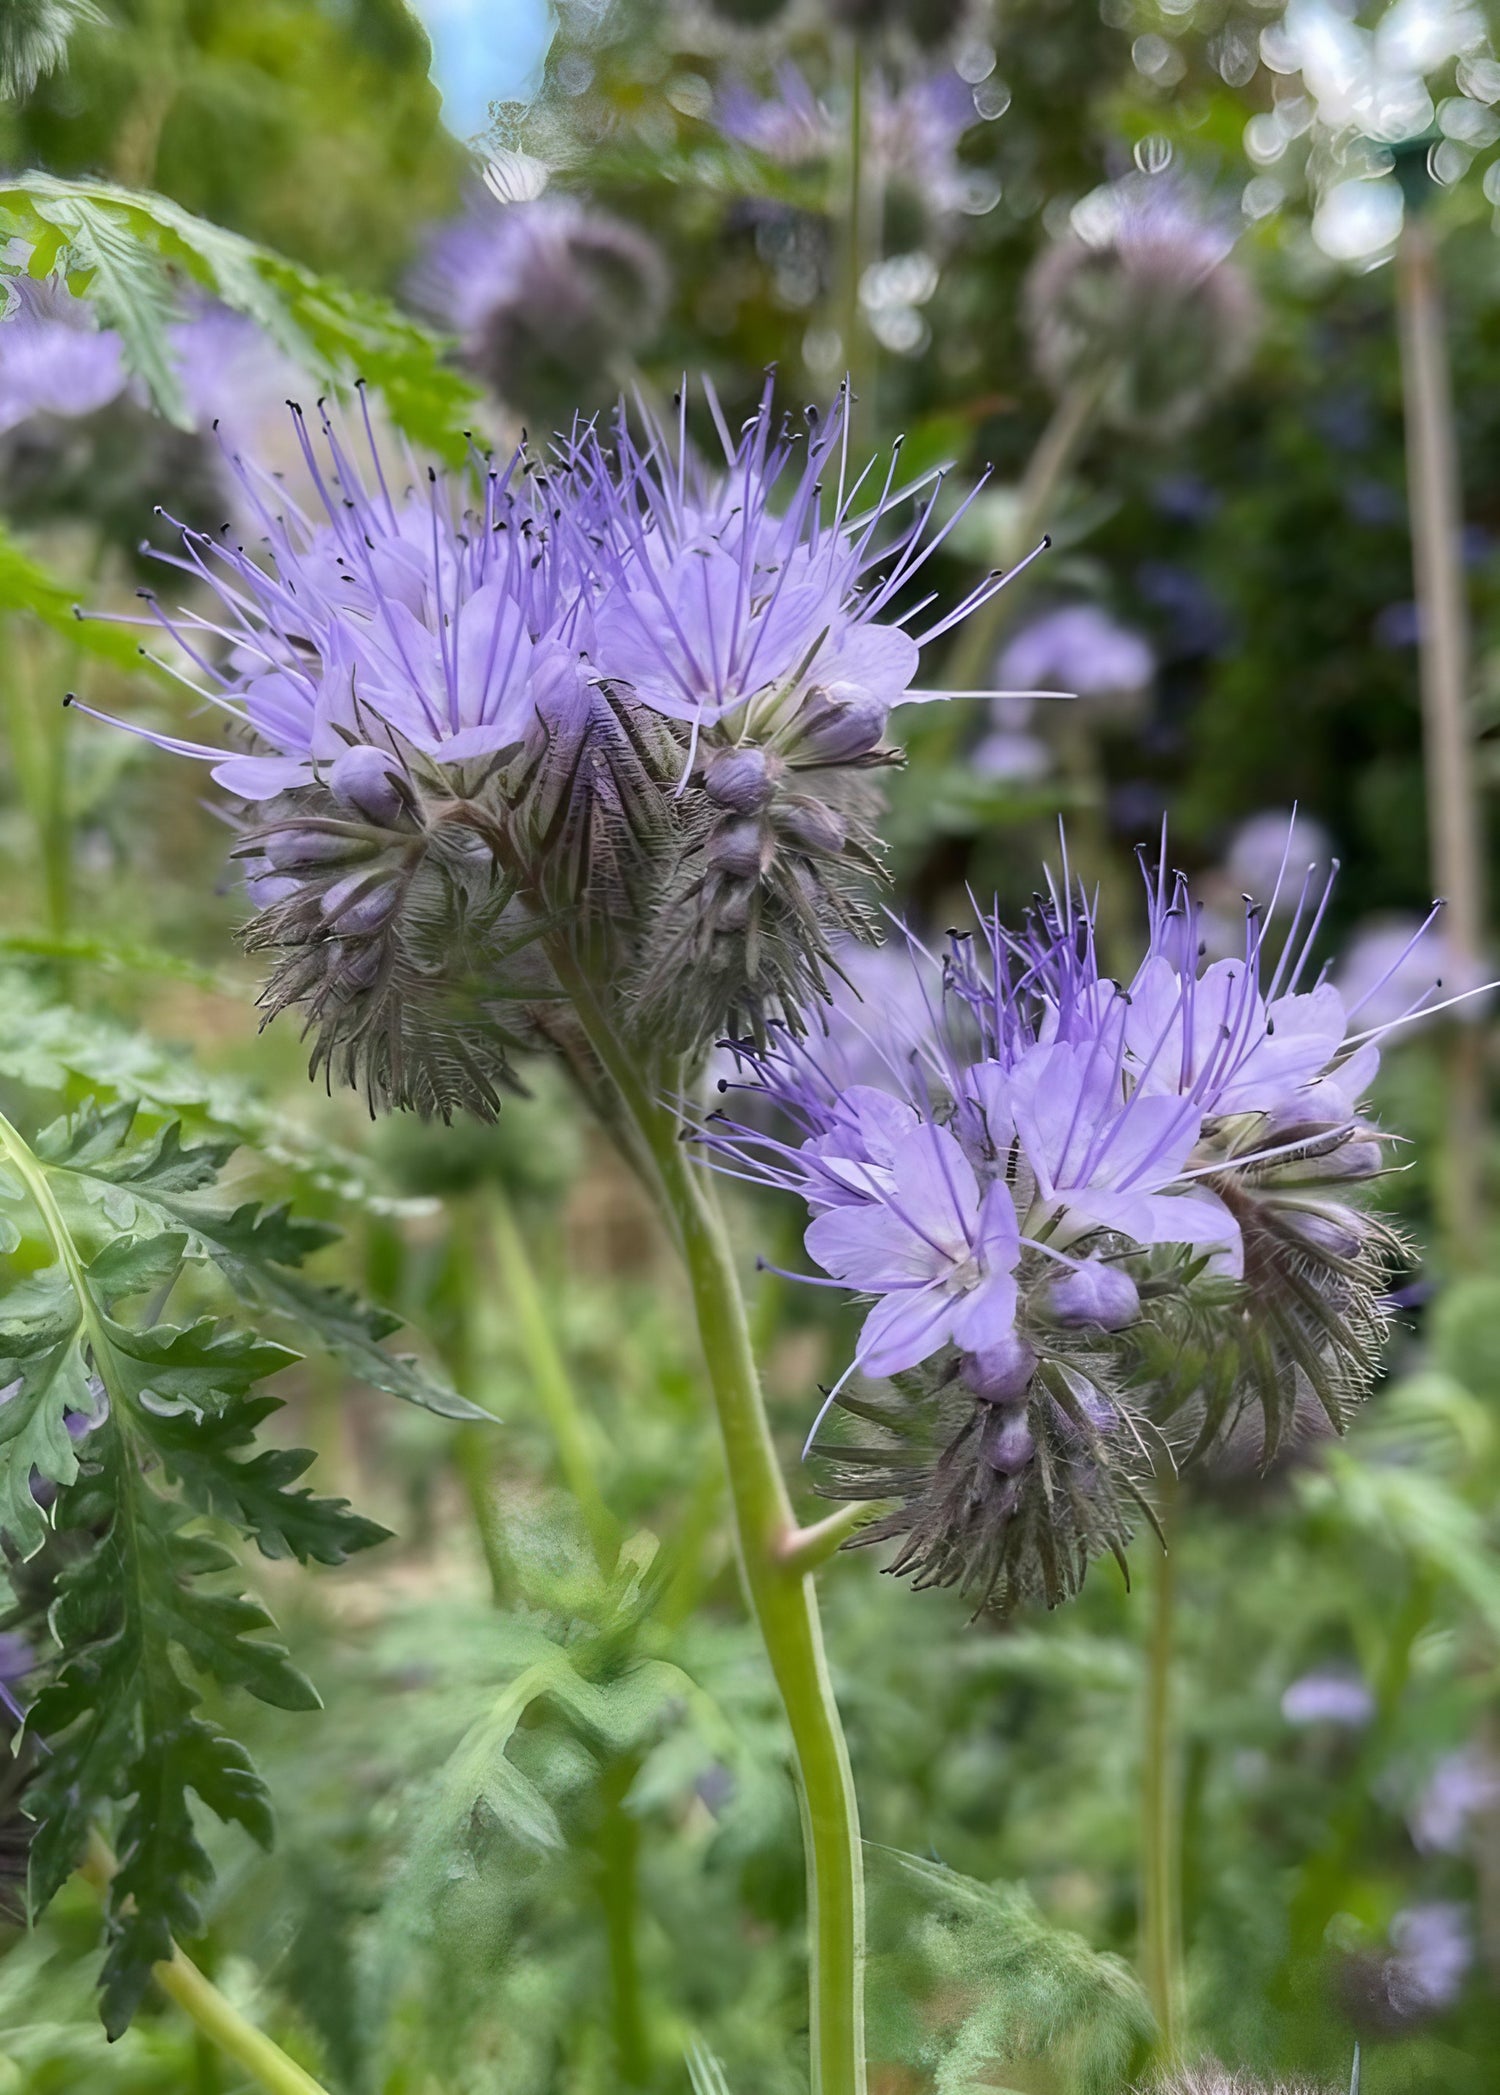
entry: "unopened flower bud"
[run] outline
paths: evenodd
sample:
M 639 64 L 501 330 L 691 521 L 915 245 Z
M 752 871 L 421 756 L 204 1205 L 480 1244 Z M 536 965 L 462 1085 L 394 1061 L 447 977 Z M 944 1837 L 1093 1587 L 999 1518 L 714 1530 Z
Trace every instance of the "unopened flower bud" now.
M 776 826 L 782 837 L 797 848 L 808 852 L 836 855 L 843 849 L 847 834 L 847 825 L 842 817 L 820 800 L 800 799 L 777 809 Z
M 707 845 L 708 862 L 714 870 L 736 877 L 751 878 L 764 872 L 770 853 L 770 839 L 761 822 L 751 816 L 723 821 L 712 832 Z
M 772 797 L 775 789 L 765 749 L 752 744 L 714 751 L 705 767 L 704 786 L 709 798 L 719 805 L 743 814 L 757 813 Z
M 1110 1331 L 1120 1330 L 1134 1322 L 1140 1311 L 1140 1297 L 1134 1281 L 1120 1267 L 1098 1260 L 1088 1260 L 1054 1281 L 1047 1295 L 1048 1308 L 1057 1321 L 1066 1325 L 1094 1324 Z
M 1018 1411 L 997 1413 L 986 1428 L 983 1449 L 985 1459 L 997 1473 L 1011 1477 L 1017 1476 L 1029 1466 L 1036 1453 L 1036 1442 L 1024 1414 Z
M 964 1383 L 974 1396 L 992 1403 L 1011 1403 L 1025 1397 L 1038 1362 L 1037 1351 L 1013 1331 L 1002 1340 L 978 1353 L 965 1354 L 961 1363 Z
M 331 766 L 328 779 L 329 787 L 334 797 L 379 825 L 397 821 L 403 810 L 403 798 L 392 776 L 398 769 L 396 760 L 388 753 L 368 745 L 357 745 L 344 750 Z
M 369 846 L 361 840 L 333 832 L 293 825 L 270 832 L 262 847 L 268 863 L 279 871 L 339 863 L 369 856 Z
M 884 736 L 888 719 L 888 708 L 873 698 L 838 702 L 818 693 L 799 723 L 798 749 L 805 758 L 830 764 L 849 762 L 874 750 Z
M 342 935 L 357 937 L 367 936 L 380 929 L 395 908 L 398 890 L 393 882 L 372 879 L 368 874 L 358 873 L 334 884 L 322 898 L 323 920 Z
M 1294 1207 L 1290 1212 L 1293 1227 L 1299 1237 L 1326 1255 L 1337 1260 L 1352 1261 L 1359 1257 L 1364 1239 L 1361 1218 L 1352 1210 L 1335 1207 L 1319 1208 Z

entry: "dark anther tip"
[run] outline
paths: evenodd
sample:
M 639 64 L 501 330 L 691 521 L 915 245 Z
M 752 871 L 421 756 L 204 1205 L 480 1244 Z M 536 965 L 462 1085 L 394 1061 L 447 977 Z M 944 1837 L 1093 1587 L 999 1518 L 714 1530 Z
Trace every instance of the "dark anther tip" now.
M 70 691 L 64 695 L 62 702 L 63 707 L 66 709 L 76 702 L 76 693 Z

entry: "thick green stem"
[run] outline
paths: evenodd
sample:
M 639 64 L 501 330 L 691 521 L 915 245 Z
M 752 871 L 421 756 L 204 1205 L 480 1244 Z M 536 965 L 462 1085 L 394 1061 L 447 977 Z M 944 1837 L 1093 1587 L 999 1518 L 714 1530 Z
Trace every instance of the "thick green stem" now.
M 639 1822 L 626 1807 L 626 1798 L 641 1766 L 639 1755 L 624 1755 L 607 1770 L 601 1785 L 603 1816 L 598 1838 L 601 1888 L 606 1927 L 610 1981 L 611 2017 L 616 2069 L 621 2086 L 634 2089 L 650 2085 L 651 2061 L 642 2003 L 637 1930 L 639 1911 Z
M 770 1433 L 751 1347 L 741 1291 L 714 1190 L 688 1163 L 673 1126 L 658 1131 L 653 1147 L 684 1240 L 689 1276 L 723 1438 L 743 1576 L 790 1725 L 798 1775 L 808 1863 L 812 2072 L 812 2095 L 863 2095 L 865 2080 L 863 2017 L 863 1880 L 856 1797 L 848 1754 L 827 1668 L 812 1576 L 785 1562 L 785 1541 L 795 1522 Z
M 270 2095 L 327 2095 L 325 2088 L 247 2020 L 189 1958 L 175 1947 L 171 1958 L 152 1967 L 157 1983 L 210 2041 Z M 95 1835 L 81 1873 L 102 1896 L 106 1896 L 117 1866 L 113 1856 L 101 1837 Z
M 682 1121 L 616 1035 L 586 973 L 564 947 L 552 959 L 620 1104 L 639 1130 L 652 1167 L 650 1178 L 684 1256 L 723 1444 L 743 1580 L 788 1720 L 799 1787 L 808 1877 L 812 2095 L 865 2095 L 863 1870 L 856 1796 L 847 1747 L 828 1672 L 813 1578 L 784 1560 L 796 1524 L 765 1411 L 742 1292 L 713 1180 L 685 1154 Z
M 1401 237 L 1397 277 L 1408 471 L 1408 494 L 1420 628 L 1420 672 L 1430 853 L 1435 885 L 1446 902 L 1444 932 L 1459 976 L 1466 976 L 1482 961 L 1484 946 L 1483 846 L 1469 707 L 1470 647 L 1462 545 L 1462 512 L 1452 391 L 1436 253 L 1430 232 L 1420 219 L 1410 218 Z M 1450 1251 L 1459 1263 L 1481 1263 L 1486 1122 L 1482 1046 L 1475 1028 L 1461 1025 L 1453 1034 L 1447 1090 L 1448 1127 L 1443 1192 Z
M 1164 1483 L 1161 1519 L 1167 1546 L 1154 1563 L 1144 1685 L 1141 1827 L 1140 1929 L 1142 1977 L 1158 2023 L 1160 2056 L 1173 2063 L 1179 2054 L 1182 1996 L 1179 1775 L 1172 1692 L 1176 1583 L 1169 1483 Z

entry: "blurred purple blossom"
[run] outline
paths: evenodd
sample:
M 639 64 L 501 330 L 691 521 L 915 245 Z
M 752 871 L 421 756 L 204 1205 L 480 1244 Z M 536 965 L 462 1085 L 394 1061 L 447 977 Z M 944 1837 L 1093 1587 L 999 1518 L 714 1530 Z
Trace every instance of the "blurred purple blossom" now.
M 1026 316 L 1037 370 L 1059 398 L 1081 382 L 1099 388 L 1099 412 L 1114 426 L 1146 436 L 1172 436 L 1191 424 L 1248 359 L 1257 329 L 1257 306 L 1248 279 L 1232 258 L 1238 223 L 1170 175 L 1137 173 L 1098 188 L 1073 206 L 1067 235 L 1050 243 L 1033 265 L 1025 287 Z
M 997 697 L 990 702 L 991 731 L 983 737 L 966 762 L 982 778 L 1019 783 L 1035 782 L 1045 777 L 1052 768 L 1052 753 L 1046 741 L 1029 730 L 1036 704 L 1032 700 L 1015 697 Z
M 974 174 L 958 160 L 958 145 L 965 133 L 980 121 L 971 87 L 955 72 L 940 69 L 896 84 L 877 71 L 868 83 L 865 109 L 866 151 L 884 182 L 908 182 L 936 218 L 973 208 L 977 194 Z M 803 71 L 789 60 L 775 67 L 773 93 L 763 98 L 739 80 L 720 91 L 715 118 L 722 133 L 788 168 L 812 166 L 831 158 L 840 150 L 846 127 L 840 114 L 814 92 Z
M 1389 1930 L 1391 1953 L 1382 1967 L 1390 2009 L 1398 2020 L 1410 2020 L 1435 2013 L 1456 2002 L 1475 1956 L 1472 1929 L 1467 1908 L 1458 1902 L 1438 1901 L 1414 1905 L 1396 1913 Z
M 1353 1730 L 1364 1728 L 1374 1713 L 1374 1698 L 1366 1682 L 1356 1673 L 1327 1668 L 1310 1671 L 1291 1683 L 1281 1696 L 1281 1714 L 1287 1723 L 1299 1728 L 1323 1725 Z
M 1332 841 L 1324 825 L 1299 810 L 1272 808 L 1249 817 L 1232 834 L 1225 854 L 1224 871 L 1237 890 L 1247 893 L 1267 911 L 1289 909 L 1310 866 L 1325 876 L 1332 862 Z
M 1375 616 L 1372 631 L 1377 644 L 1392 651 L 1417 647 L 1420 639 L 1420 616 L 1417 604 L 1410 601 L 1398 601 L 1386 605 Z
M 1500 1761 L 1477 1744 L 1468 1744 L 1438 1761 L 1408 1818 L 1413 1841 L 1421 1852 L 1458 1854 L 1464 1851 L 1471 1821 L 1490 1815 L 1500 1808 Z
M 1434 912 L 1423 920 L 1409 915 L 1368 920 L 1354 935 L 1332 975 L 1346 1003 L 1363 1028 L 1386 1029 L 1400 1025 L 1405 1033 L 1426 1022 L 1425 1014 L 1457 997 L 1464 1000 L 1449 1014 L 1462 1020 L 1480 1017 L 1489 1000 L 1478 993 L 1491 977 L 1482 963 L 1460 963 L 1444 936 L 1441 916 Z
M 1099 698 L 1138 692 L 1151 683 L 1156 665 L 1152 648 L 1142 636 L 1117 622 L 1097 604 L 1076 604 L 1053 610 L 1032 621 L 1005 647 L 996 670 L 999 684 L 1020 689 L 1048 686 L 1072 692 L 1083 698 Z
M 666 301 L 666 266 L 656 245 L 639 228 L 570 196 L 540 195 L 506 203 L 484 193 L 456 220 L 435 230 L 408 283 L 414 301 L 459 337 L 467 362 L 504 401 L 525 413 L 541 413 L 564 427 L 578 408 L 598 404 L 598 388 L 617 384 L 621 362 L 654 333 Z
M 41 414 L 71 419 L 89 415 L 110 404 L 127 389 L 128 377 L 119 336 L 97 326 L 91 307 L 55 279 L 7 279 L 15 300 L 11 313 L 0 319 L 0 435 Z

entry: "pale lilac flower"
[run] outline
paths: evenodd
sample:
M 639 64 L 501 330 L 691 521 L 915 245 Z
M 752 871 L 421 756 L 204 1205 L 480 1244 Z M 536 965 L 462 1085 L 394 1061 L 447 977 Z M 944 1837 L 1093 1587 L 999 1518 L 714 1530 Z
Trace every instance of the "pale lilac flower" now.
M 1352 1730 L 1363 1729 L 1374 1715 L 1374 1698 L 1366 1682 L 1356 1673 L 1322 1668 L 1303 1675 L 1291 1683 L 1282 1695 L 1280 1706 L 1284 1721 L 1299 1728 L 1322 1725 Z
M 846 396 L 824 418 L 809 413 L 804 431 L 774 418 L 769 381 L 757 412 L 734 437 L 709 392 L 724 462 L 708 471 L 691 457 L 682 420 L 675 435 L 648 419 L 643 445 L 621 415 L 608 451 L 601 436 L 588 431 L 567 456 L 602 590 L 598 616 L 601 673 L 628 685 L 637 701 L 699 730 L 725 730 L 722 783 L 708 776 L 710 794 L 743 815 L 767 800 L 783 773 L 864 760 L 878 747 L 894 705 L 950 695 L 913 687 L 921 651 L 988 599 L 1009 577 L 989 575 L 952 611 L 932 620 L 894 607 L 964 514 L 973 492 L 946 523 L 933 528 L 943 476 L 916 501 L 898 486 L 895 453 L 882 480 L 849 471 Z
M 904 1443 L 920 1433 L 924 1403 L 949 1437 L 928 1461 L 873 1450 L 838 1475 L 856 1497 L 882 1483 L 903 1505 L 878 1530 L 905 1539 L 896 1568 L 1010 1597 L 1031 1589 L 1063 1597 L 1050 1511 L 1067 1479 L 1063 1530 L 1080 1557 L 1119 1543 L 1142 1428 L 1135 1415 L 1144 1345 L 1160 1409 L 1147 1423 L 1177 1435 L 1186 1460 L 1232 1436 L 1248 1406 L 1260 1406 L 1266 1459 L 1306 1403 L 1338 1427 L 1373 1378 L 1387 1315 L 1382 1289 L 1392 1239 L 1356 1199 L 1380 1164 L 1380 1138 L 1357 1108 L 1376 1048 L 1351 1036 L 1343 1003 L 1327 985 L 1297 986 L 1322 909 L 1296 908 L 1287 955 L 1263 973 L 1257 912 L 1247 914 L 1244 957 L 1204 968 L 1197 949 L 1197 904 L 1162 868 L 1152 882 L 1148 956 L 1126 991 L 1100 974 L 1091 911 L 1064 879 L 1014 932 L 994 914 L 950 941 L 922 1031 L 845 1081 L 844 1019 L 830 1013 L 825 1036 L 772 1027 L 765 1046 L 739 1046 L 740 1080 L 776 1110 L 763 1122 L 736 1095 L 701 1133 L 718 1169 L 799 1195 L 813 1212 L 805 1246 L 830 1281 L 875 1299 L 853 1359 L 823 1408 L 839 1402 Z M 892 1396 L 842 1396 L 854 1372 L 895 1381 Z M 1183 1387 L 1162 1363 L 1182 1357 Z
M 1299 810 L 1272 809 L 1252 816 L 1235 829 L 1225 854 L 1224 871 L 1235 887 L 1266 907 L 1291 908 L 1294 890 L 1286 877 L 1287 867 L 1294 868 L 1299 879 L 1309 867 L 1326 876 L 1333 859 L 1332 841 L 1324 825 Z
M 1402 2021 L 1437 2013 L 1457 2001 L 1475 1957 L 1472 1928 L 1467 1908 L 1454 1901 L 1433 1901 L 1405 1908 L 1393 1918 L 1389 1932 L 1391 1953 L 1383 1965 L 1386 1993 L 1393 2014 Z
M 1062 688 L 1084 698 L 1106 698 L 1137 693 L 1149 686 L 1156 669 L 1154 653 L 1142 636 L 1123 626 L 1097 605 L 1077 604 L 1051 611 L 1025 626 L 1005 648 L 996 671 L 999 683 L 1021 687 L 1040 685 Z
M 858 1291 L 878 1297 L 865 1321 L 856 1352 L 857 1363 L 870 1375 L 890 1375 L 915 1366 L 949 1343 L 976 1354 L 1003 1343 L 1013 1328 L 1017 1298 L 1014 1270 L 1021 1255 L 1015 1209 L 1005 1184 L 995 1180 L 981 1193 L 973 1170 L 955 1139 L 942 1127 L 916 1126 L 890 1144 L 878 1200 L 828 1208 L 809 1225 L 806 1240 L 810 1255 L 828 1272 Z
M 1334 973 L 1346 1005 L 1362 1028 L 1376 1034 L 1399 1029 L 1404 1036 L 1440 1013 L 1461 1021 L 1481 1018 L 1488 1004 L 1486 971 L 1476 963 L 1460 961 L 1445 936 L 1441 919 L 1430 913 L 1426 919 L 1395 916 L 1368 922 L 1355 932 Z
M 0 314 L 0 435 L 40 415 L 72 419 L 92 415 L 124 394 L 129 380 L 118 335 L 99 328 L 87 300 L 74 297 L 59 281 L 24 278 L 4 279 L 14 295 L 14 307 L 8 315 Z
M 774 70 L 775 93 L 762 99 L 742 81 L 732 81 L 720 91 L 715 113 L 717 126 L 726 137 L 748 146 L 786 167 L 810 165 L 831 155 L 838 142 L 838 129 L 832 116 L 814 92 L 804 73 L 792 61 L 781 61 Z
M 1202 1116 L 1188 1100 L 1127 1088 L 1118 1042 L 1119 1024 L 1111 1019 L 1099 1039 L 1089 1044 L 1061 1042 L 1035 1047 L 1019 1058 L 1004 1085 L 1023 1153 L 1036 1178 L 1036 1195 L 1025 1222 L 1035 1234 L 1050 1227 L 1049 1241 L 1062 1249 L 1097 1230 L 1118 1233 L 1142 1248 L 1156 1244 L 1191 1244 L 1224 1252 L 1233 1266 L 1239 1259 L 1238 1227 L 1214 1194 L 1189 1192 L 1180 1184 L 1199 1135 Z
M 951 70 L 938 70 L 895 83 L 879 70 L 869 78 L 866 90 L 866 151 L 882 182 L 908 184 L 935 219 L 974 208 L 975 176 L 960 163 L 957 150 L 963 135 L 979 121 L 972 88 Z M 808 168 L 830 161 L 840 150 L 848 129 L 843 113 L 816 94 L 802 70 L 789 60 L 775 67 L 773 94 L 761 98 L 742 82 L 733 82 L 720 92 L 714 118 L 724 135 L 789 168 Z
M 178 567 L 221 598 L 217 615 L 157 608 L 156 619 L 200 674 L 199 696 L 255 739 L 256 753 L 245 754 L 152 733 L 157 745 L 211 762 L 216 783 L 245 801 L 260 802 L 322 776 L 354 748 L 374 749 L 396 773 L 411 749 L 457 764 L 486 760 L 522 740 L 542 705 L 561 711 L 582 701 L 577 593 L 566 607 L 545 536 L 534 530 L 535 510 L 522 456 L 486 476 L 478 509 L 443 475 L 392 491 L 372 442 L 363 473 L 325 412 L 320 447 L 294 409 L 302 455 L 319 503 L 306 512 L 255 466 L 235 461 L 235 479 L 263 534 L 258 558 L 222 536 L 185 528 Z
M 1413 1842 L 1422 1853 L 1463 1853 L 1472 1822 L 1500 1811 L 1500 1761 L 1478 1745 L 1471 1744 L 1445 1756 L 1436 1764 L 1409 1817 Z
M 997 697 L 991 701 L 990 714 L 993 725 L 966 760 L 970 768 L 984 778 L 1027 784 L 1045 777 L 1052 768 L 1052 753 L 1046 741 L 1030 730 L 1034 708 L 1032 701 L 1017 697 Z

